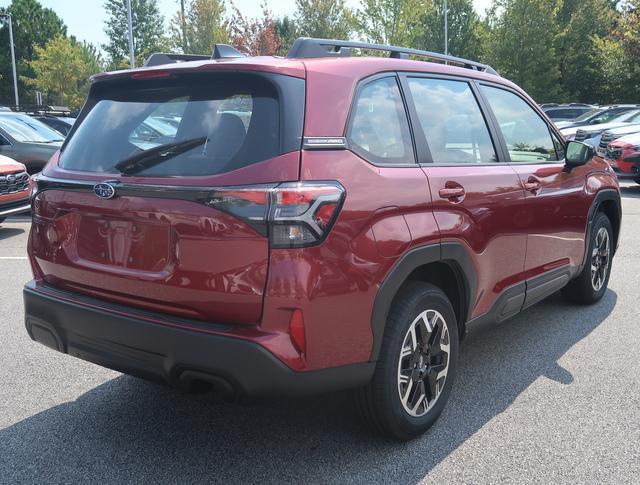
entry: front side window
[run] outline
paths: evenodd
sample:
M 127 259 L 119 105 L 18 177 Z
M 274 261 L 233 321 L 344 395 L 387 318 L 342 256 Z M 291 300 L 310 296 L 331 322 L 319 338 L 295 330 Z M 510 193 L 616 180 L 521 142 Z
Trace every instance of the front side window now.
M 414 158 L 408 122 L 397 82 L 394 77 L 387 77 L 370 82 L 363 87 L 358 94 L 348 135 L 350 145 L 354 151 L 366 159 L 377 164 L 397 164 L 414 163 Z
M 424 133 L 434 163 L 460 164 L 491 163 L 497 162 L 496 153 L 485 121 L 471 88 L 467 82 L 441 79 L 417 78 L 409 78 L 408 83 L 421 127 Z
M 64 148 L 59 163 L 62 168 L 81 171 L 134 174 L 144 176 L 198 176 L 224 173 L 275 157 L 285 152 L 280 143 L 281 123 L 280 99 L 274 86 L 265 79 L 248 74 L 210 74 L 159 81 L 137 81 L 125 86 L 108 88 L 97 94 L 92 106 Z
M 521 163 L 534 163 L 544 161 L 555 161 L 559 160 L 549 127 L 543 120 L 523 99 L 511 92 L 506 90 L 483 85 L 481 88 L 489 103 L 497 120 L 506 143 L 512 162 Z

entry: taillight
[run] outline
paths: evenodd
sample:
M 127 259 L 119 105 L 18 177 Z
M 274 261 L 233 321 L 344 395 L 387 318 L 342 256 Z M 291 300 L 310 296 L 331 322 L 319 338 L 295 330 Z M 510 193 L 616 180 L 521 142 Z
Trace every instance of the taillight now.
M 265 236 L 269 236 L 272 248 L 290 248 L 311 246 L 319 243 L 325 238 L 336 219 L 345 196 L 344 188 L 338 182 L 293 182 L 270 186 L 253 186 L 221 188 L 210 194 L 206 204 L 233 215 L 244 221 Z
M 281 184 L 271 193 L 271 206 L 269 219 L 270 225 L 270 239 L 272 247 L 278 248 L 301 247 L 316 244 L 323 240 L 335 220 L 344 196 L 344 189 L 337 183 L 323 183 L 298 182 Z

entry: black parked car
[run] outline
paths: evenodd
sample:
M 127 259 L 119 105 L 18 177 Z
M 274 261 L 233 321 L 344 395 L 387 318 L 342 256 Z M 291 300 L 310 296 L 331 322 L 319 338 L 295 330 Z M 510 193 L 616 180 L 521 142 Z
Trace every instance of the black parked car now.
M 38 120 L 26 114 L 2 111 L 0 115 L 0 153 L 24 164 L 27 168 L 28 173 L 32 175 L 39 172 L 51 157 L 60 147 L 64 139 L 62 135 Z
M 71 130 L 75 121 L 74 118 L 58 116 L 48 115 L 33 115 L 34 118 L 40 121 L 48 126 L 66 137 Z

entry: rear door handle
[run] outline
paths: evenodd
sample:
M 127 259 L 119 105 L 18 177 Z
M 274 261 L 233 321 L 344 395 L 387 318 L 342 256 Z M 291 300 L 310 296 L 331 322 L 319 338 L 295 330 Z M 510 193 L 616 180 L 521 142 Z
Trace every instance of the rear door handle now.
M 454 199 L 463 197 L 465 195 L 465 191 L 463 187 L 454 187 L 452 188 L 443 188 L 439 190 L 439 194 L 441 198 L 448 199 Z

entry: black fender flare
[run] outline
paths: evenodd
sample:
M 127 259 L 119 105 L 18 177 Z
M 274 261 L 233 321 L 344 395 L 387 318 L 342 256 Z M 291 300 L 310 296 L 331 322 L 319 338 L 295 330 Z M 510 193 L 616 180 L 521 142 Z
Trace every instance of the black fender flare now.
M 588 259 L 589 238 L 592 230 L 592 226 L 596 215 L 603 202 L 610 200 L 614 201 L 617 213 L 618 221 L 611 221 L 614 226 L 616 246 L 613 249 L 614 255 L 617 249 L 617 243 L 619 240 L 619 235 L 622 215 L 621 198 L 620 193 L 614 189 L 602 189 L 596 193 L 589 210 L 585 236 L 585 252 L 582 263 L 577 274 L 581 272 L 585 265 Z M 617 222 L 617 228 L 615 225 Z
M 374 302 L 371 319 L 373 342 L 370 361 L 376 361 L 380 351 L 387 319 L 392 303 L 400 288 L 414 270 L 426 264 L 438 262 L 450 264 L 464 291 L 460 298 L 464 303 L 464 314 L 460 315 L 462 321 L 457 323 L 462 327 L 468 319 L 475 302 L 477 286 L 477 274 L 467 248 L 460 242 L 452 241 L 417 247 L 405 253 L 395 264 L 389 272 L 380 286 Z

